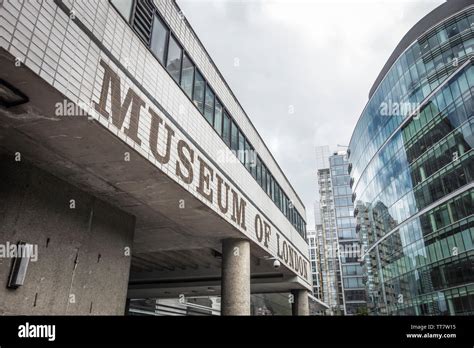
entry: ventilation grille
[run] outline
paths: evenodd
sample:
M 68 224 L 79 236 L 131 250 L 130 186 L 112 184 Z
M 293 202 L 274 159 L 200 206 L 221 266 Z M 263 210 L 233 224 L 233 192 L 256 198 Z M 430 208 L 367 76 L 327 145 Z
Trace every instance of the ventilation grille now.
M 151 36 L 153 19 L 154 7 L 152 0 L 137 0 L 136 2 L 134 18 L 133 23 L 133 27 L 136 32 L 141 39 L 148 45 L 150 44 L 150 40 Z

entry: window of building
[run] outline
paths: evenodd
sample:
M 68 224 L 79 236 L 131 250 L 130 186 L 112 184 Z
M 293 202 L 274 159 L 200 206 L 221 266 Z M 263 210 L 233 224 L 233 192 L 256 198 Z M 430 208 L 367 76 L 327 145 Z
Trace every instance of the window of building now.
M 179 83 L 180 79 L 181 64 L 182 54 L 182 49 L 176 41 L 173 36 L 170 36 L 169 41 L 167 61 L 166 67 L 168 71 L 174 80 Z
M 279 185 L 277 184 L 276 183 L 277 201 L 277 205 L 281 210 L 282 208 L 282 200 L 281 189 Z
M 279 206 L 282 211 L 283 211 L 283 191 L 280 186 L 278 187 L 279 191 Z
M 214 102 L 215 96 L 209 85 L 206 86 L 205 100 L 205 104 L 204 115 L 206 119 L 210 125 L 213 125 L 214 121 Z
M 364 286 L 363 281 L 361 278 L 346 278 L 344 279 L 343 280 L 345 289 L 346 288 L 361 288 Z
M 257 181 L 261 187 L 262 185 L 262 163 L 260 157 L 257 157 L 257 171 L 256 175 Z
M 245 162 L 245 138 L 242 132 L 239 131 L 239 134 L 238 157 L 241 163 L 244 164 Z
M 271 195 L 270 195 L 273 201 L 275 201 L 275 184 L 274 184 L 275 182 L 273 176 L 269 179 L 271 179 L 270 185 Z
M 224 142 L 230 147 L 230 135 L 231 129 L 230 131 L 231 125 L 231 120 L 226 110 L 224 110 L 223 115 L 224 115 L 223 120 L 223 130 L 222 134 Z
M 155 55 L 161 63 L 164 63 L 165 54 L 167 41 L 168 39 L 169 31 L 158 16 L 155 15 L 154 17 L 152 33 L 151 40 L 151 45 L 150 49 Z
M 447 30 L 448 37 L 450 38 L 454 36 L 459 33 L 459 29 L 456 24 L 457 23 L 454 23 L 448 27 Z M 434 47 L 436 46 L 432 46 L 430 47 Z
M 274 195 L 273 199 L 276 205 L 279 207 L 278 202 L 278 186 L 276 181 L 274 181 Z
M 245 166 L 246 168 L 250 173 L 251 169 L 250 165 L 251 159 L 250 145 L 247 140 L 245 140 Z
M 470 26 L 468 21 L 467 18 L 462 18 L 458 20 L 457 24 L 459 32 L 463 32 L 465 30 L 469 29 Z
M 216 97 L 215 104 L 214 123 L 214 128 L 221 137 L 222 135 L 222 113 L 223 109 L 221 104 L 219 100 Z
M 237 156 L 238 146 L 238 129 L 236 124 L 233 120 L 232 122 L 231 137 L 231 148 L 235 155 Z
M 127 22 L 129 22 L 133 3 L 133 1 L 127 0 L 110 0 L 113 5 L 124 18 Z
M 267 169 L 267 181 L 266 192 L 270 197 L 271 195 L 271 175 L 269 171 Z
M 192 98 L 193 87 L 194 77 L 194 65 L 185 52 L 183 55 L 182 71 L 181 76 L 181 82 L 180 84 L 183 90 L 188 96 L 188 97 Z
M 254 150 L 251 146 L 251 154 L 252 152 L 251 159 L 251 163 L 250 167 L 251 169 L 251 173 L 255 180 L 257 179 L 257 159 L 258 159 L 255 152 L 254 151 Z
M 351 276 L 358 275 L 362 275 L 362 267 L 361 267 L 357 265 L 344 265 L 346 266 L 342 266 L 343 275 L 347 275 Z
M 193 97 L 193 101 L 194 103 L 201 112 L 202 113 L 203 112 L 204 104 L 204 99 L 205 83 L 204 79 L 199 71 L 196 68 L 195 75 L 194 88 Z
M 267 170 L 264 164 L 262 162 L 262 176 L 261 185 L 265 192 L 266 185 L 267 171 Z

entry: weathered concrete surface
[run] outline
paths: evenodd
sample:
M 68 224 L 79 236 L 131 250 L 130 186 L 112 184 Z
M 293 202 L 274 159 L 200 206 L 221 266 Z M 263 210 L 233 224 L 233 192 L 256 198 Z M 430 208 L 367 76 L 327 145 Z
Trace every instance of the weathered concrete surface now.
M 222 315 L 250 315 L 250 241 L 241 239 L 225 239 L 222 245 L 222 268 L 221 311 Z
M 0 245 L 9 242 L 14 244 L 21 240 L 38 246 L 38 261 L 29 263 L 25 284 L 14 291 L 6 288 L 10 269 L 11 258 L 0 258 L 0 314 L 103 314 L 120 315 L 124 314 L 131 258 L 124 249 L 133 245 L 134 217 L 33 166 L 25 161 L 15 162 L 13 156 L 0 154 Z M 75 208 L 71 209 L 71 200 L 75 201 Z

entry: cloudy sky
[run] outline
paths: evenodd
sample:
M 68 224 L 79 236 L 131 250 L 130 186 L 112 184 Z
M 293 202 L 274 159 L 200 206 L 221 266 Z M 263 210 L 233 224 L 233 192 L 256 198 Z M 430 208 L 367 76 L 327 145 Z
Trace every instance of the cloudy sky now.
M 178 0 L 179 5 L 223 75 L 306 206 L 308 229 L 314 229 L 313 207 L 316 195 L 315 146 L 329 145 L 332 150 L 337 150 L 337 145 L 347 145 L 356 122 L 368 99 L 368 92 L 383 65 L 404 34 L 422 17 L 444 1 L 440 0 L 403 1 L 397 0 L 364 1 L 310 0 L 264 1 L 250 0 Z M 235 65 L 236 58 L 240 64 Z

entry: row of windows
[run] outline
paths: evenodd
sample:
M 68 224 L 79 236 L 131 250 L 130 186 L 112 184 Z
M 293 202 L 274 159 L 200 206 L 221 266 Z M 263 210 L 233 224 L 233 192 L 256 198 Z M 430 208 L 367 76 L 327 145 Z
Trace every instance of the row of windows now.
M 338 229 L 341 228 L 348 228 L 355 227 L 356 223 L 355 224 L 355 219 L 351 217 L 342 217 L 337 219 L 337 225 Z
M 155 10 L 153 14 L 153 21 L 150 38 L 148 44 L 150 49 L 156 57 L 201 113 L 209 124 L 217 133 L 254 178 L 301 235 L 305 237 L 306 225 L 303 219 L 279 185 L 231 116 L 202 74 L 159 16 Z M 133 1 L 117 0 L 110 0 L 126 19 L 130 20 Z
M 423 271 L 423 266 L 427 265 L 431 265 L 438 261 L 445 260 L 452 262 L 449 258 L 457 256 L 474 248 L 474 229 L 466 229 L 464 231 L 440 240 L 432 240 L 424 246 L 421 242 L 415 245 L 419 248 L 408 252 L 405 251 L 403 256 L 394 262 L 389 263 L 384 265 L 382 271 L 385 281 L 404 275 L 409 272 L 413 273 L 415 269 L 419 272 Z M 456 285 L 451 283 L 451 286 Z
M 470 259 L 466 258 L 458 260 L 454 262 L 446 264 L 442 264 L 431 269 L 431 276 L 433 283 L 433 289 L 438 290 L 443 289 L 458 285 L 469 283 L 474 281 L 474 260 Z
M 359 265 L 343 265 L 342 268 L 342 274 L 350 276 L 363 275 L 363 270 L 361 266 Z
M 436 94 L 432 101 L 425 107 L 423 109 L 418 117 L 413 118 L 408 125 L 404 127 L 404 141 L 407 142 L 407 148 L 412 145 L 409 140 L 419 138 L 419 134 L 426 130 L 427 123 L 435 117 L 441 111 L 449 112 L 455 106 L 459 108 L 458 112 L 459 116 L 458 118 L 452 118 L 451 122 L 453 127 L 456 127 L 464 121 L 469 116 L 471 103 L 469 101 L 470 97 L 469 93 L 461 97 L 464 94 L 469 90 L 470 84 L 465 74 L 460 74 L 456 79 L 443 88 L 441 92 Z M 467 105 L 467 110 L 463 107 Z M 456 100 L 456 104 L 452 102 Z
M 457 17 L 455 21 L 451 21 L 447 22 L 440 26 L 433 32 L 428 35 L 430 37 L 420 40 L 421 46 L 421 53 L 422 55 L 431 50 L 445 43 L 449 39 L 462 32 L 468 29 L 472 25 L 474 24 L 474 14 L 471 14 L 470 17 L 466 14 L 464 14 L 458 17 Z M 407 56 L 407 59 L 410 59 L 410 56 Z M 410 61 L 407 62 L 410 64 Z
M 404 182 L 399 195 L 386 195 L 387 200 L 383 196 L 375 197 L 391 184 L 390 180 L 398 175 L 406 161 L 405 156 L 412 160 L 421 155 L 430 147 L 472 116 L 474 104 L 471 92 L 468 87 L 474 85 L 474 66 L 469 66 L 433 96 L 431 100 L 416 119 L 411 120 L 401 133 L 397 133 L 372 161 L 360 181 L 360 185 L 355 190 L 359 199 L 366 201 L 382 200 L 388 207 L 404 193 L 408 187 Z M 418 129 L 416 138 L 405 143 L 411 133 L 411 129 Z M 421 123 L 425 125 L 421 128 L 417 125 Z M 442 120 L 435 125 L 430 123 Z M 394 156 L 398 153 L 398 158 Z
M 358 239 L 358 235 L 355 229 L 356 228 L 346 228 L 342 229 L 338 229 L 338 235 L 340 239 Z
M 391 313 L 395 315 L 470 315 L 474 314 L 474 285 L 469 285 L 439 292 L 434 292 L 428 295 L 423 295 L 413 299 L 404 300 L 402 304 L 401 304 L 395 299 L 392 304 L 388 308 Z
M 392 213 L 392 217 L 401 220 L 421 209 L 440 198 L 471 181 L 473 172 L 469 141 L 472 137 L 470 122 L 467 123 L 449 136 L 426 152 L 411 168 L 400 164 L 405 162 L 403 149 L 398 153 L 393 160 L 382 169 L 368 188 L 366 193 L 377 191 L 373 185 L 384 188 L 375 199 L 370 196 L 363 199 L 384 203 L 389 208 L 382 214 L 387 215 Z M 404 194 L 419 182 L 423 182 L 414 187 L 414 196 L 410 193 Z M 397 209 L 402 206 L 407 207 L 402 215 Z M 438 135 L 442 137 L 453 128 L 449 127 L 445 132 Z M 446 124 L 444 121 L 438 124 Z M 399 197 L 401 198 L 394 204 Z
M 348 186 L 336 186 L 338 187 L 334 187 L 334 192 L 333 190 L 334 196 L 347 195 L 351 195 L 352 193 L 352 191 L 350 187 Z
M 474 230 L 472 221 L 467 223 L 468 220 L 464 220 L 454 227 L 445 229 L 439 234 L 437 233 L 428 239 L 419 241 L 402 248 L 400 239 L 401 235 L 396 236 L 399 240 L 398 246 L 392 243 L 383 245 L 379 248 L 381 267 L 382 267 L 385 280 L 402 275 L 415 269 L 419 270 L 424 266 L 432 265 L 435 262 L 457 256 L 474 248 Z M 393 249 L 397 251 L 391 255 L 388 255 Z
M 344 217 L 353 216 L 353 210 L 354 210 L 352 206 L 346 206 L 344 207 L 340 206 L 342 207 L 337 207 L 336 212 L 336 217 Z
M 440 240 L 456 234 L 462 235 L 464 230 L 472 230 L 474 239 L 474 217 L 472 217 L 472 202 L 469 193 L 457 197 L 446 204 L 442 204 L 441 209 L 436 208 L 429 212 L 422 215 L 419 219 L 415 219 L 400 227 L 399 231 L 390 235 L 383 240 L 379 246 L 384 253 L 383 262 L 389 264 L 400 258 L 405 254 L 416 254 L 426 246 L 432 243 L 432 239 Z M 462 242 L 462 239 L 458 239 L 456 247 L 459 251 L 465 247 L 469 248 L 471 244 Z M 425 258 L 420 258 L 416 264 L 425 264 Z M 460 209 L 463 213 L 459 215 L 456 209 Z M 464 211 L 464 205 L 469 206 Z M 421 254 L 426 257 L 428 254 Z M 465 234 L 466 239 L 468 234 Z
M 462 285 L 471 284 L 474 280 L 474 272 L 472 272 L 473 263 L 471 254 L 460 258 L 451 262 L 440 262 L 429 268 L 422 268 L 414 272 L 407 274 L 400 278 L 387 281 L 385 286 L 389 288 L 393 288 L 403 294 L 406 301 L 413 299 L 422 294 L 428 294 L 434 291 L 440 291 Z
M 364 288 L 365 285 L 364 284 L 363 278 L 355 277 L 351 278 L 344 278 L 343 280 L 344 288 Z
M 350 176 L 348 175 L 341 175 L 333 177 L 332 181 L 334 186 L 345 186 L 349 185 L 350 181 Z M 346 172 L 347 174 L 347 171 Z
M 348 290 L 350 291 L 345 291 L 345 300 L 348 301 L 365 301 L 366 299 L 366 294 L 365 290 Z
M 401 251 L 401 241 L 400 236 L 402 236 L 404 244 L 420 240 L 425 236 L 440 230 L 465 218 L 470 216 L 474 210 L 474 190 L 470 190 L 453 198 L 447 202 L 438 206 L 430 211 L 400 227 L 398 233 L 393 233 L 382 241 L 380 246 L 386 246 L 386 249 L 392 254 Z M 384 235 L 396 226 L 396 221 L 382 221 L 386 225 L 380 230 L 370 232 L 369 235 L 370 242 L 373 243 Z M 392 262 L 391 259 L 386 258 L 387 262 Z
M 331 172 L 332 176 L 339 175 L 347 174 L 348 172 L 348 164 L 344 164 L 346 165 L 336 165 L 333 167 L 331 167 Z
M 439 109 L 437 96 L 451 90 L 453 85 L 458 85 L 464 92 L 462 96 L 457 93 L 458 99 L 454 100 L 435 116 L 424 126 L 427 133 L 420 137 L 416 143 L 409 149 L 421 148 L 415 152 L 421 156 L 415 162 L 413 168 L 407 167 L 407 155 L 404 150 L 404 144 L 398 132 L 393 142 L 389 143 L 375 159 L 374 164 L 363 178 L 371 177 L 375 178 L 363 190 L 361 200 L 371 202 L 382 202 L 388 207 L 384 214 L 391 214 L 391 218 L 402 221 L 436 199 L 471 180 L 470 176 L 472 163 L 468 160 L 463 163 L 462 172 L 458 172 L 456 177 L 450 174 L 458 170 L 452 167 L 464 160 L 472 146 L 473 140 L 470 124 L 474 104 L 470 90 L 463 86 L 462 81 L 467 74 L 469 83 L 474 83 L 474 67 L 470 66 L 466 71 L 458 75 L 458 79 L 453 80 L 435 95 L 426 109 Z M 416 187 L 417 195 L 411 194 L 410 190 L 419 182 L 426 180 L 429 190 L 423 186 Z M 465 123 L 456 131 L 457 137 L 453 138 L 449 136 L 461 120 Z M 469 113 L 459 112 L 464 106 L 469 107 Z M 453 161 L 453 164 L 439 171 L 441 165 L 445 166 Z M 454 145 L 454 151 L 450 152 L 448 144 Z M 437 179 L 433 176 L 429 177 L 437 170 Z M 424 161 L 423 167 L 418 166 Z M 421 116 L 417 122 L 421 122 Z M 453 172 L 447 173 L 448 169 Z M 364 188 L 359 186 L 358 190 Z M 466 115 L 470 116 L 466 120 Z
M 353 202 L 352 201 L 351 196 L 342 196 L 344 197 L 339 197 L 335 198 L 335 205 L 339 207 L 350 206 L 352 206 Z
M 414 190 L 414 195 L 419 209 L 424 207 L 434 202 L 452 192 L 466 185 L 474 180 L 474 151 L 470 150 L 467 154 L 452 162 Z
M 435 145 L 429 149 L 415 161 L 411 164 L 412 170 L 412 178 L 414 185 L 416 185 L 425 180 L 440 169 L 454 160 L 462 156 L 474 147 L 474 118 L 472 118 L 460 127 L 451 132 Z M 446 124 L 446 122 L 441 123 Z

